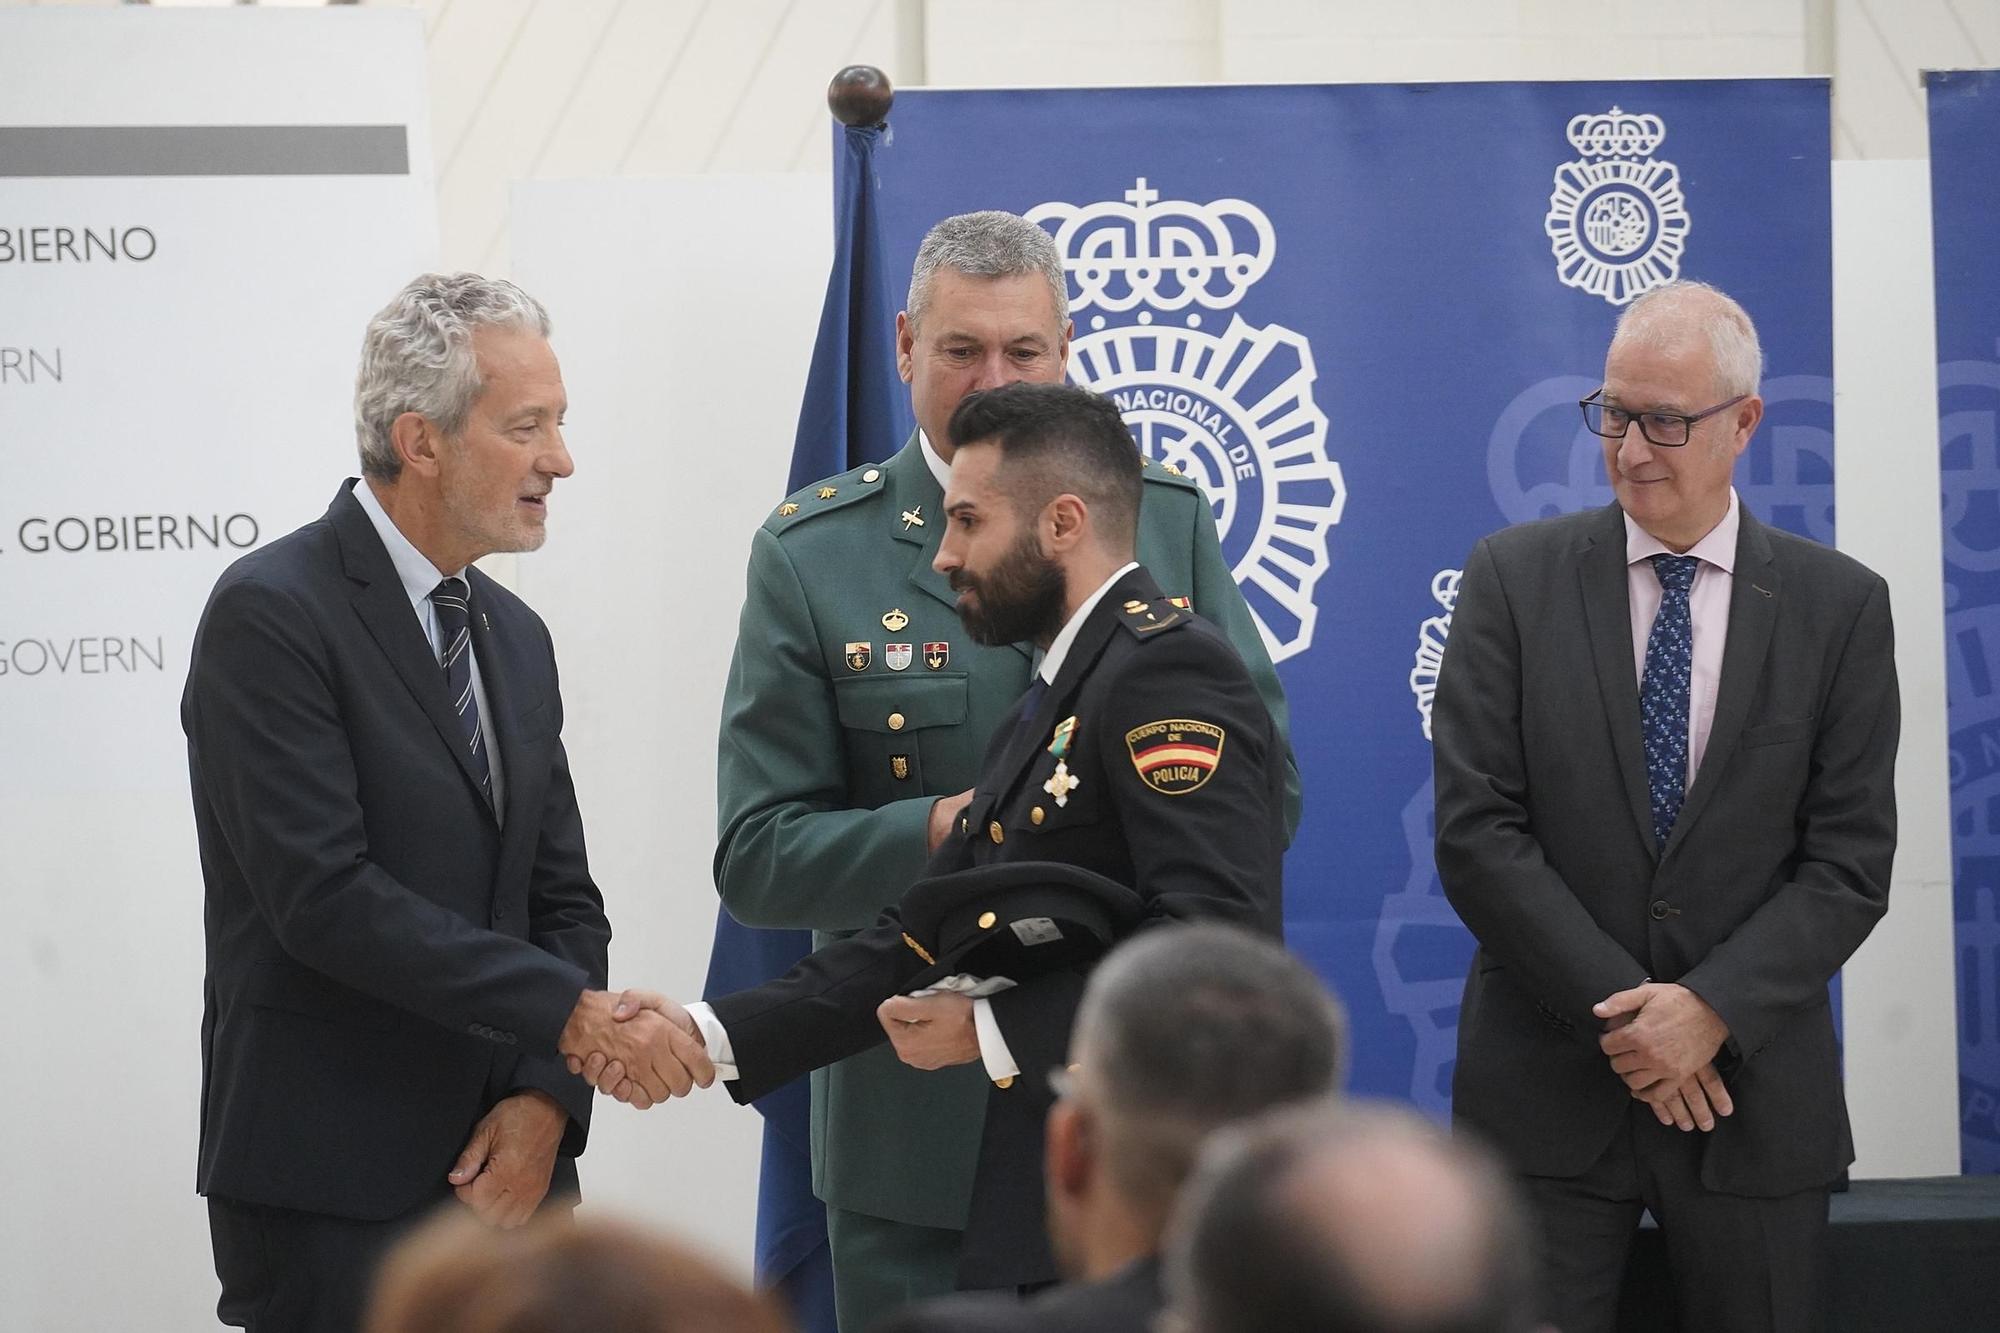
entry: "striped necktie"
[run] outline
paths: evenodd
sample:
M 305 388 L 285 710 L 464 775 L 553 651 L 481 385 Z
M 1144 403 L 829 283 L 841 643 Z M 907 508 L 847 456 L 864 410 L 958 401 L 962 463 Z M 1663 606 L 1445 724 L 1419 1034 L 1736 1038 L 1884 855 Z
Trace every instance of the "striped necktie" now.
M 1662 601 L 1650 632 L 1641 683 L 1642 730 L 1657 851 L 1664 850 L 1681 808 L 1688 776 L 1692 632 L 1689 593 L 1700 563 L 1698 557 L 1661 554 L 1650 558 L 1663 590 Z
M 460 578 L 445 578 L 430 595 L 439 622 L 444 643 L 442 662 L 448 693 L 482 793 L 491 801 L 491 772 L 489 759 L 481 733 L 479 708 L 472 682 L 468 584 Z

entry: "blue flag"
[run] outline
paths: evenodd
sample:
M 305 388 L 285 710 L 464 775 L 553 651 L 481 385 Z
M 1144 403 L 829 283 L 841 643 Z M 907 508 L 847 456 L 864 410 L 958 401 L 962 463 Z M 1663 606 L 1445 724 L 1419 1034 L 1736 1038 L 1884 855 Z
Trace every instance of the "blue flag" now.
M 791 491 L 865 463 L 883 460 L 903 445 L 915 428 L 913 413 L 895 364 L 894 319 L 901 307 L 896 276 L 886 264 L 877 217 L 875 148 L 891 132 L 884 128 L 845 128 L 836 149 L 834 253 L 817 337 L 799 418 L 787 490 Z
M 885 129 L 836 130 L 835 247 L 820 325 L 800 412 L 787 492 L 894 452 L 916 428 L 895 364 L 894 318 L 901 305 L 879 247 L 872 154 Z M 824 1206 L 813 1194 L 809 1130 L 810 1084 L 802 1078 L 753 1103 L 764 1117 L 754 1264 L 759 1283 L 782 1291 L 804 1333 L 835 1333 L 834 1302 Z M 809 931 L 746 928 L 720 908 L 704 995 L 715 996 L 762 983 L 786 972 L 813 948 Z

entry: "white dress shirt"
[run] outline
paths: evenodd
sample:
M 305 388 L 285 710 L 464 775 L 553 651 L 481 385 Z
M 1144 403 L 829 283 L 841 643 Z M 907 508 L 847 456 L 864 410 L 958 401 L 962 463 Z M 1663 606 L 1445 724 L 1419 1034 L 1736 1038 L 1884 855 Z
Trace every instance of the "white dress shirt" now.
M 1011 978 L 956 974 L 934 983 L 929 989 L 914 993 L 920 996 L 946 992 L 973 995 L 973 1016 L 982 1062 L 990 1079 L 997 1081 L 1017 1076 L 1020 1071 L 995 1018 L 988 997 L 1016 984 Z M 1053 684 L 1083 624 L 1112 586 L 1138 565 L 1135 560 L 1122 566 L 1096 588 L 1067 620 L 1043 656 L 1037 673 L 1045 684 Z M 709 1005 L 697 1001 L 686 1008 L 700 1029 L 706 1049 L 720 1079 L 729 1080 L 739 1077 L 728 1035 Z M 925 439 L 922 443 L 927 460 L 935 469 L 941 464 Z
M 440 625 L 430 595 L 444 577 L 466 578 L 464 569 L 445 575 L 409 541 L 392 520 L 365 479 L 354 485 L 353 493 L 383 543 L 430 646 L 433 658 L 441 661 L 444 646 Z M 497 821 L 504 816 L 504 779 L 492 712 L 487 699 L 476 651 L 470 642 L 467 649 L 482 741 L 488 757 L 492 801 Z

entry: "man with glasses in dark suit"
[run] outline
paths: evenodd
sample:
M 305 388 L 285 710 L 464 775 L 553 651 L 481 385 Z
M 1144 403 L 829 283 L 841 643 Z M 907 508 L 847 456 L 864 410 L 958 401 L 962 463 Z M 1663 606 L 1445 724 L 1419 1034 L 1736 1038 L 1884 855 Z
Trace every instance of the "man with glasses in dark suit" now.
M 1542 1226 L 1549 1318 L 1568 1333 L 1611 1329 L 1627 1250 L 1643 1208 L 1663 1226 L 1683 1327 L 1707 1331 L 1815 1328 L 1830 1186 L 1854 1158 L 1827 984 L 1885 911 L 1895 842 L 1894 771 L 1899 719 L 1888 587 L 1853 559 L 1763 524 L 1743 509 L 1730 478 L 1763 415 L 1757 331 L 1739 304 L 1707 285 L 1678 281 L 1640 298 L 1617 323 L 1601 389 L 1582 402 L 1585 424 L 1601 437 L 1614 506 L 1509 529 L 1483 540 L 1467 560 L 1434 709 L 1437 867 L 1447 896 L 1477 939 L 1458 1029 L 1454 1113 L 1494 1143 L 1524 1180 Z

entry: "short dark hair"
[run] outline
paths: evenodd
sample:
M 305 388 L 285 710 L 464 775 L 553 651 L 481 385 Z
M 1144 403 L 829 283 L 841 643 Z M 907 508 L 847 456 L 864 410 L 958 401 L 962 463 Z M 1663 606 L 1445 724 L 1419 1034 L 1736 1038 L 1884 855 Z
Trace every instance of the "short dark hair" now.
M 1308 1327 L 1322 1333 L 1525 1333 L 1537 1327 L 1534 1244 L 1513 1185 L 1491 1154 L 1469 1139 L 1452 1137 L 1407 1107 L 1321 1102 L 1283 1109 L 1216 1135 L 1205 1148 L 1175 1218 L 1165 1274 L 1172 1304 L 1194 1333 L 1273 1333 Z
M 1077 1044 L 1088 1047 L 1091 1084 L 1117 1131 L 1110 1136 L 1107 1167 L 1126 1201 L 1164 1219 L 1193 1165 L 1202 1140 L 1216 1128 L 1286 1103 L 1325 1096 L 1337 1090 L 1344 1060 L 1345 1022 L 1338 1002 L 1307 965 L 1277 942 L 1235 926 L 1208 922 L 1157 927 L 1120 946 L 1093 972 L 1076 1020 Z
M 1067 385 L 1023 382 L 968 394 L 955 409 L 947 428 L 954 449 L 990 444 L 1000 447 L 1016 511 L 1031 515 L 1060 494 L 1076 494 L 1089 508 L 1095 526 L 1108 543 L 1128 551 L 1135 543 L 1142 486 L 1142 464 L 1136 445 L 1115 404 L 1099 394 Z

